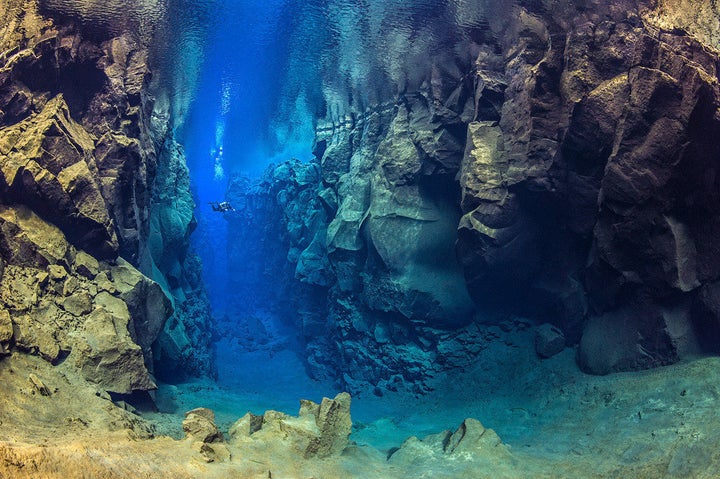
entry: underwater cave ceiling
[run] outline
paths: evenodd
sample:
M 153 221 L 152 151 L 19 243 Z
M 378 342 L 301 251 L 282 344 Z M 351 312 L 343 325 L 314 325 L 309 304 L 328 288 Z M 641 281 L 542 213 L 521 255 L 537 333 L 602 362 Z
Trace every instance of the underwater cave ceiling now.
M 538 328 L 537 353 L 544 357 L 575 346 L 580 369 L 596 374 L 652 368 L 698 353 L 720 353 L 720 90 L 718 76 L 720 36 L 710 1 L 691 8 L 681 1 L 617 2 L 436 2 L 439 26 L 426 21 L 409 34 L 387 26 L 393 17 L 365 15 L 362 25 L 378 42 L 360 44 L 354 60 L 349 46 L 363 30 L 353 30 L 341 14 L 325 17 L 327 55 L 284 65 L 289 77 L 272 108 L 288 117 L 263 118 L 274 124 L 293 121 L 293 100 L 302 94 L 314 126 L 314 159 L 273 164 L 258 179 L 232 175 L 225 197 L 237 210 L 227 213 L 227 269 L 244 273 L 227 276 L 227 315 L 240 317 L 262 307 L 277 308 L 314 378 L 330 378 L 350 392 L 373 390 L 379 395 L 401 388 L 424 394 L 429 380 L 442 372 L 465 367 L 490 340 L 489 326 L 507 329 Z M 213 324 L 198 257 L 189 245 L 197 219 L 186 155 L 181 144 L 191 130 L 183 123 L 199 74 L 181 59 L 173 65 L 172 23 L 168 18 L 189 16 L 184 2 L 137 2 L 127 15 L 81 2 L 0 0 L 0 355 L 32 353 L 55 365 L 68 361 L 88 382 L 121 395 L 156 389 L 155 378 L 213 376 Z M 309 27 L 293 23 L 299 37 L 287 43 L 288 57 L 298 56 Z M 402 45 L 408 55 L 377 57 L 370 49 L 382 44 Z M 424 33 L 440 45 L 424 56 Z M 440 27 L 451 20 L 458 23 L 449 33 Z

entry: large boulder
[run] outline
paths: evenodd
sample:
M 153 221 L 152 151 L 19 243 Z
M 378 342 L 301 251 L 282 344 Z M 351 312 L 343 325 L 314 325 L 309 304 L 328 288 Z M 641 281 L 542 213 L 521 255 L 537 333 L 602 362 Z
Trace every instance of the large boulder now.
M 156 388 L 145 366 L 141 347 L 132 341 L 128 331 L 130 316 L 126 306 L 121 300 L 109 301 L 111 297 L 106 297 L 103 304 L 86 317 L 84 327 L 71 355 L 74 363 L 88 380 L 109 391 L 121 394 L 129 394 L 136 390 L 151 390 Z
M 127 262 L 120 258 L 115 266 L 109 269 L 109 273 L 118 296 L 126 303 L 133 320 L 130 326 L 130 333 L 134 341 L 142 348 L 147 367 L 152 371 L 154 366 L 152 346 L 164 328 L 166 321 L 173 313 L 172 303 L 159 284 L 144 275 Z
M 21 206 L 17 208 L 0 205 L 0 254 L 6 262 L 24 266 L 36 265 L 42 267 L 48 267 L 49 265 L 62 264 L 67 261 L 70 250 L 69 244 L 61 231 L 41 219 L 26 207 Z

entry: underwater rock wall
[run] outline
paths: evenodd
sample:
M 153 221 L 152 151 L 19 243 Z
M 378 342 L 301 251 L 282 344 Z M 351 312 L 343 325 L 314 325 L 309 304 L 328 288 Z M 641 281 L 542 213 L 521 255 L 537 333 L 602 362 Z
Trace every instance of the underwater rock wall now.
M 343 372 L 342 382 L 353 391 L 369 382 L 377 387 L 376 391 L 406 387 L 420 391 L 425 387 L 425 380 L 443 369 L 463 366 L 482 346 L 481 333 L 473 321 L 475 307 L 466 289 L 462 270 L 455 254 L 456 229 L 461 213 L 459 206 L 460 188 L 455 179 L 462 162 L 467 123 L 473 115 L 472 81 L 451 65 L 438 65 L 431 86 L 411 94 L 403 95 L 396 104 L 379 105 L 375 110 L 318 131 L 316 154 L 320 157 L 324 189 L 321 193 L 332 215 L 327 228 L 326 247 L 336 278 L 330 292 L 330 313 L 335 349 L 331 355 L 311 346 L 310 362 Z
M 239 175 L 232 178 L 225 197 L 237 211 L 225 214 L 228 225 L 227 267 L 228 271 L 228 290 L 232 292 L 227 299 L 227 318 L 218 318 L 219 335 L 237 338 L 243 348 L 251 351 L 261 349 L 273 351 L 288 347 L 297 350 L 304 336 L 318 336 L 326 327 L 327 305 L 327 287 L 333 280 L 324 247 L 324 240 L 327 217 L 319 196 L 319 167 L 315 162 L 305 163 L 296 160 L 268 168 L 259 181 Z
M 422 392 L 425 380 L 443 368 L 463 366 L 484 346 L 486 323 L 520 328 L 511 318 L 526 317 L 561 330 L 568 345 L 577 345 L 580 368 L 597 374 L 657 366 L 700 351 L 716 351 L 719 338 L 716 246 L 718 214 L 717 147 L 713 142 L 718 132 L 717 31 L 679 14 L 670 3 L 625 2 L 612 3 L 524 2 L 487 21 L 488 34 L 476 37 L 474 62 L 437 58 L 430 78 L 415 91 L 402 93 L 396 100 L 318 124 L 315 149 L 320 178 L 312 195 L 296 210 L 283 207 L 300 197 L 286 178 L 316 167 L 290 162 L 268 172 L 264 210 L 273 210 L 286 229 L 280 229 L 296 279 L 318 287 L 314 301 L 327 289 L 327 306 L 303 317 L 308 365 L 315 375 L 335 377 L 351 391 L 374 385 L 376 393 L 401 386 Z
M 458 247 L 471 293 L 477 303 L 518 302 L 561 328 L 572 342 L 579 341 L 579 364 L 587 372 L 602 373 L 663 365 L 698 350 L 697 336 L 717 335 L 716 328 L 694 310 L 714 308 L 707 292 L 718 277 L 715 256 L 718 190 L 715 178 L 717 147 L 709 140 L 718 130 L 717 50 L 684 31 L 659 29 L 646 18 L 650 13 L 633 4 L 621 5 L 569 9 L 528 7 L 499 31 L 503 65 L 478 59 L 477 99 L 482 100 L 488 78 L 500 73 L 506 86 L 499 120 L 480 116 L 469 126 L 469 140 L 461 177 L 464 215 L 459 228 Z
M 2 284 L 3 352 L 18 350 L 39 354 L 53 363 L 71 358 L 90 380 L 115 393 L 153 389 L 153 347 L 175 305 L 175 318 L 184 312 L 173 287 L 167 287 L 177 275 L 176 262 L 169 261 L 163 248 L 174 248 L 175 256 L 191 266 L 180 272 L 191 290 L 203 291 L 196 276 L 198 267 L 179 245 L 191 230 L 192 206 L 174 226 L 180 224 L 181 234 L 164 224 L 151 229 L 151 213 L 162 215 L 158 189 L 167 185 L 154 185 L 159 167 L 183 172 L 172 146 L 162 147 L 168 134 L 168 118 L 153 110 L 147 45 L 130 31 L 112 32 L 84 27 L 81 22 L 65 15 L 56 19 L 41 15 L 35 2 L 5 1 L 1 6 L 5 13 L 0 24 L 0 176 L 0 201 L 3 213 L 0 254 Z M 195 355 L 204 355 L 202 373 L 213 368 L 201 340 Z M 193 315 L 206 331 L 208 318 L 206 305 Z M 175 184 L 174 194 L 189 196 L 187 182 Z M 164 243 L 150 240 L 151 233 L 162 236 Z M 180 355 L 169 359 L 182 363 L 186 358 Z M 173 292 L 172 303 L 165 293 Z
M 464 366 L 483 345 L 483 334 L 472 320 L 474 311 L 454 249 L 456 230 L 461 213 L 459 206 L 460 188 L 454 178 L 459 170 L 465 142 L 462 114 L 472 111 L 468 83 L 444 92 L 457 97 L 442 107 L 433 104 L 431 91 L 402 98 L 407 106 L 384 105 L 364 116 L 342 125 L 342 133 L 318 138 L 316 150 L 319 159 L 305 164 L 296 160 L 270 167 L 258 184 L 239 177 L 232 181 L 226 197 L 238 211 L 226 214 L 229 225 L 231 271 L 243 271 L 232 278 L 238 298 L 236 310 L 246 308 L 246 315 L 269 303 L 285 306 L 276 314 L 291 318 L 288 325 L 303 334 L 306 361 L 313 376 L 335 378 L 350 390 L 366 389 L 369 382 L 380 395 L 385 390 L 410 389 L 420 393 L 427 387 L 425 381 L 444 369 Z M 257 326 L 250 335 L 263 336 Z M 244 297 L 256 291 L 256 298 Z M 263 251 L 250 248 L 254 243 Z M 426 147 L 419 149 L 414 140 Z M 255 265 L 259 271 L 247 271 Z M 278 241 L 286 248 L 277 249 Z
M 214 375 L 214 367 L 211 342 L 213 322 L 210 311 L 210 305 L 201 275 L 202 266 L 199 258 L 190 248 L 190 236 L 196 225 L 194 214 L 195 203 L 190 192 L 190 179 L 183 149 L 172 137 L 167 137 L 159 153 L 157 170 L 153 186 L 149 218 L 150 225 L 149 229 L 148 248 L 152 261 L 152 275 L 170 295 L 175 311 L 153 345 L 157 374 L 161 379 L 176 381 L 183 378 Z

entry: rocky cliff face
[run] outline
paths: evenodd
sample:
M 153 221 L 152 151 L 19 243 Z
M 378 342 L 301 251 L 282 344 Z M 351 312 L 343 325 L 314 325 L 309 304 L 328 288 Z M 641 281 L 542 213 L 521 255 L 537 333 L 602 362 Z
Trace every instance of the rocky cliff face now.
M 152 268 L 151 277 L 163 285 L 164 290 L 169 293 L 175 311 L 153 345 L 157 372 L 160 377 L 172 382 L 182 378 L 213 375 L 214 369 L 211 343 L 212 335 L 212 321 L 209 302 L 201 276 L 201 264 L 196 254 L 190 250 L 190 235 L 195 228 L 196 222 L 193 212 L 195 205 L 190 192 L 190 180 L 182 147 L 170 136 L 165 141 L 160 151 L 157 171 L 153 185 L 149 216 L 149 227 L 148 250 Z
M 487 22 L 491 35 L 477 36 L 474 61 L 464 64 L 456 58 L 435 58 L 432 75 L 417 91 L 404 93 L 395 101 L 318 126 L 316 141 L 317 164 L 286 163 L 265 177 L 273 194 L 264 209 L 278 211 L 296 280 L 325 290 L 326 306 L 302 317 L 310 367 L 316 374 L 336 377 L 352 390 L 370 382 L 378 393 L 403 383 L 422 391 L 424 380 L 442 368 L 462 366 L 484 345 L 484 324 L 500 323 L 505 329 L 525 326 L 513 318 L 524 317 L 559 328 L 570 345 L 577 343 L 581 368 L 597 374 L 669 364 L 686 354 L 717 349 L 718 322 L 716 250 L 717 236 L 716 132 L 719 127 L 716 36 L 712 27 L 687 17 L 677 5 L 624 2 L 573 5 L 558 2 L 525 2 Z
M 171 314 L 175 325 L 193 315 L 200 320 L 180 330 L 208 330 L 207 307 L 191 315 L 182 292 L 203 291 L 197 278 L 188 280 L 197 269 L 187 251 L 187 236 L 192 228 L 192 203 L 188 191 L 187 172 L 177 147 L 168 139 L 167 119 L 153 109 L 147 46 L 133 31 L 85 27 L 79 18 L 56 15 L 46 7 L 41 15 L 35 2 L 5 1 L 0 6 L 4 14 L 0 27 L 0 194 L 2 225 L 0 235 L 0 273 L 3 292 L 0 307 L 3 323 L 3 352 L 18 350 L 39 354 L 53 363 L 71 358 L 89 380 L 116 393 L 153 389 L 153 346 Z M 178 352 L 168 360 L 182 363 L 203 358 L 193 372 L 207 372 L 211 369 L 206 340 L 191 354 Z M 175 194 L 179 204 L 166 205 L 166 194 Z M 173 327 L 162 336 L 178 336 Z M 178 216 L 169 219 L 168 208 Z
M 479 116 L 471 124 L 462 177 L 464 215 L 459 228 L 458 246 L 471 293 L 479 304 L 495 301 L 501 291 L 511 291 L 508 300 L 522 299 L 523 304 L 562 327 L 573 342 L 579 340 L 579 364 L 587 371 L 601 373 L 666 364 L 698 348 L 696 337 L 715 329 L 693 311 L 709 307 L 707 291 L 717 279 L 714 256 L 717 190 L 714 178 L 716 147 L 708 140 L 718 128 L 717 51 L 684 31 L 658 28 L 642 5 L 623 9 L 597 6 L 574 10 L 529 8 L 498 32 L 504 59 L 500 70 L 479 59 L 475 97 L 482 100 L 486 87 L 483 77 L 500 74 L 506 87 L 499 120 Z

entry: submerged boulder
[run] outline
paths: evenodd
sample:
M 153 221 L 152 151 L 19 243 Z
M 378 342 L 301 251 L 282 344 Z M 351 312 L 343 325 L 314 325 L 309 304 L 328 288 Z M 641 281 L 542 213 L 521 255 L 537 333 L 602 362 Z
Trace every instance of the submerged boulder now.
M 565 338 L 561 330 L 550 324 L 546 323 L 536 328 L 535 339 L 535 349 L 538 355 L 543 358 L 549 358 L 561 352 L 565 347 Z
M 327 457 L 339 455 L 347 447 L 352 425 L 350 414 L 351 396 L 347 393 L 340 393 L 333 399 L 323 398 L 321 405 L 308 400 L 302 400 L 298 416 L 294 417 L 275 411 L 267 411 L 262 417 L 248 413 L 231 427 L 230 434 L 236 443 L 249 442 L 265 444 L 269 447 L 286 445 L 306 459 Z
M 204 443 L 223 442 L 224 440 L 223 436 L 215 424 L 215 416 L 212 410 L 205 408 L 196 408 L 185 413 L 185 418 L 182 424 L 186 437 L 190 438 L 195 441 L 199 441 Z
M 501 440 L 494 430 L 485 428 L 480 421 L 469 417 L 454 431 L 447 430 L 441 433 L 431 435 L 421 440 L 414 436 L 407 439 L 399 448 L 392 450 L 388 458 L 388 464 L 407 470 L 422 470 L 438 460 L 458 470 L 466 470 L 470 468 L 491 470 L 495 467 L 507 468 L 514 460 L 508 447 Z M 458 471 L 458 477 L 463 476 Z
M 130 315 L 124 302 L 117 300 L 114 305 L 107 304 L 95 309 L 85 320 L 83 331 L 74 348 L 71 357 L 76 365 L 87 379 L 110 391 L 121 394 L 129 394 L 136 390 L 149 390 L 156 389 L 156 385 L 151 378 L 145 365 L 141 347 L 131 340 L 128 330 Z

